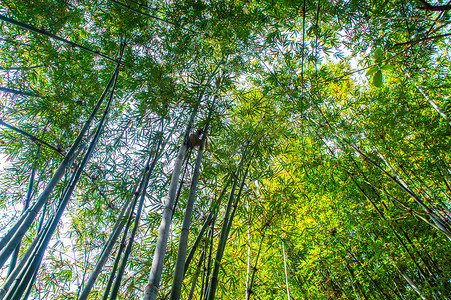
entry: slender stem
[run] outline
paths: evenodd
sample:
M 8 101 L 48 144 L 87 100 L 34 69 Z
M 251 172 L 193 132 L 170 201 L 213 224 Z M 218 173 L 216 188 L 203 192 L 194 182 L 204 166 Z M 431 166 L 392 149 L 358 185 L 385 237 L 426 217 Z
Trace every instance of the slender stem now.
M 124 253 L 121 264 L 118 270 L 118 273 L 111 292 L 110 300 L 115 300 L 117 296 L 119 289 L 122 277 L 124 273 L 126 264 L 131 251 L 135 235 L 139 226 L 139 223 L 143 207 L 147 189 L 150 177 L 153 171 L 160 156 L 160 152 L 162 152 L 164 148 L 162 145 L 162 134 L 159 140 L 158 145 L 155 151 L 154 158 L 150 166 L 150 156 L 146 168 L 147 172 L 144 181 L 143 189 L 141 193 L 140 202 L 139 202 L 131 234 Z M 163 118 L 161 124 L 162 127 L 161 132 L 163 132 Z
M 116 77 L 119 67 L 119 63 L 116 69 L 108 84 L 88 119 L 85 123 L 78 136 L 76 139 L 60 165 L 43 191 L 38 198 L 35 204 L 27 210 L 0 241 L 0 249 L 2 250 L 0 254 L 0 263 L 1 267 L 18 244 L 20 240 L 29 228 L 37 214 L 45 203 L 46 203 L 53 189 L 60 180 L 68 167 L 76 156 L 77 151 L 81 144 L 83 138 L 90 126 L 102 103 Z
M 108 101 L 100 121 L 86 153 L 80 165 L 75 172 L 73 179 L 64 195 L 64 196 L 59 205 L 51 224 L 45 233 L 41 242 L 35 254 L 31 259 L 26 270 L 24 269 L 19 276 L 21 279 L 15 287 L 9 291 L 6 297 L 13 296 L 14 298 L 21 297 L 27 287 L 34 278 L 34 274 L 38 269 L 45 251 L 50 240 L 64 211 L 66 206 L 69 201 L 81 175 L 93 152 L 104 126 L 103 126 L 106 120 L 112 100 L 115 87 L 116 86 L 117 76 L 115 76 L 113 87 Z
M 25 92 L 9 88 L 4 87 L 0 87 L 0 92 L 11 93 L 11 94 L 27 96 L 43 98 L 46 98 L 40 95 L 28 92 Z
M 31 197 L 34 184 L 35 174 L 36 168 L 33 166 L 30 176 L 28 188 L 26 198 L 24 203 L 23 212 L 21 213 L 24 213 L 27 209 L 28 208 Z M 17 260 L 20 248 L 20 241 L 19 243 L 12 254 L 11 261 L 8 270 L 7 276 L 9 276 L 15 267 Z
M 62 150 L 57 148 L 38 138 L 14 126 L 8 124 L 1 119 L 0 120 L 0 125 L 2 125 L 19 133 L 29 138 L 33 141 L 45 146 L 51 149 L 60 154 L 62 154 Z

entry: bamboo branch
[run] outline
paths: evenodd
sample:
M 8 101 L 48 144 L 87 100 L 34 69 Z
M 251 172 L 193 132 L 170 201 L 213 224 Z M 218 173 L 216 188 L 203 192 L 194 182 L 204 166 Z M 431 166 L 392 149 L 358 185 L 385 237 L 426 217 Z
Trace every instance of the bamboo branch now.
M 437 11 L 441 12 L 451 10 L 451 5 L 447 4 L 448 5 L 438 5 L 436 6 L 432 5 L 426 1 L 424 0 L 417 0 L 420 2 L 425 6 L 421 7 L 416 7 L 419 9 L 429 11 Z
M 62 154 L 62 150 L 57 148 L 38 138 L 16 127 L 8 124 L 6 123 L 1 119 L 0 120 L 0 125 L 2 125 L 19 133 L 29 138 L 33 141 L 38 143 L 44 145 L 60 154 Z
M 436 36 L 421 38 L 416 40 L 408 41 L 400 43 L 395 44 L 393 47 L 393 48 L 398 46 L 405 45 L 418 44 L 416 43 L 422 42 L 428 40 L 440 38 L 444 37 L 451 36 L 451 33 L 447 33 L 449 34 L 444 34 Z
M 29 96 L 42 98 L 46 98 L 43 96 L 41 96 L 37 94 L 26 92 L 21 91 L 13 89 L 2 87 L 0 87 L 0 92 L 10 93 L 18 95 Z
M 20 22 L 7 17 L 3 15 L 0 15 L 0 20 L 2 20 L 6 22 L 17 26 L 30 31 L 47 36 L 48 37 L 81 49 L 95 55 L 98 55 L 111 61 L 117 63 L 117 60 L 111 58 L 98 52 L 68 40 L 47 32 L 43 29 L 39 29 Z

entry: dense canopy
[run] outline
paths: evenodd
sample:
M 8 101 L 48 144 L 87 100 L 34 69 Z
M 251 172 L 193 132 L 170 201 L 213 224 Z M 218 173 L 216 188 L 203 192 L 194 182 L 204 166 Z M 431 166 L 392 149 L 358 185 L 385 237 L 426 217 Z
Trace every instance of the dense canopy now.
M 0 236 L 0 299 L 297 299 L 451 299 L 451 290 L 451 32 L 451 6 L 446 2 L 431 0 L 386 1 L 378 0 L 210 0 L 0 0 Z

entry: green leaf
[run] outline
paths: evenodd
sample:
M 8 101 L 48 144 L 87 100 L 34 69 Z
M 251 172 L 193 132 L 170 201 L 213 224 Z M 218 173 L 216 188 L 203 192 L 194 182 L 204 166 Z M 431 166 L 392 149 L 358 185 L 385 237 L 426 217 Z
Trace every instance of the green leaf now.
M 372 76 L 375 72 L 379 70 L 379 67 L 378 66 L 374 66 L 370 68 L 369 68 L 366 73 L 367 78 L 368 77 Z
M 379 70 L 374 74 L 373 81 L 373 85 L 377 87 L 381 87 L 383 84 L 383 79 L 382 72 L 383 71 Z
M 376 48 L 376 49 L 374 53 L 374 58 L 377 62 L 381 62 L 385 58 L 385 54 L 381 47 L 380 47 Z

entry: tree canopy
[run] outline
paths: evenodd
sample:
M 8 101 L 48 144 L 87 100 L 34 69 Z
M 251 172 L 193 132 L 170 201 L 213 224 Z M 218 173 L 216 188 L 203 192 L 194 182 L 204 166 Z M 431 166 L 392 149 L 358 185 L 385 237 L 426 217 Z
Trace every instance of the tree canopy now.
M 0 152 L 2 163 L 0 174 L 0 260 L 3 265 L 0 281 L 0 299 L 214 299 L 451 299 L 451 82 L 450 4 L 442 1 L 242 0 L 227 1 L 183 0 L 163 1 L 133 0 L 0 0 Z

